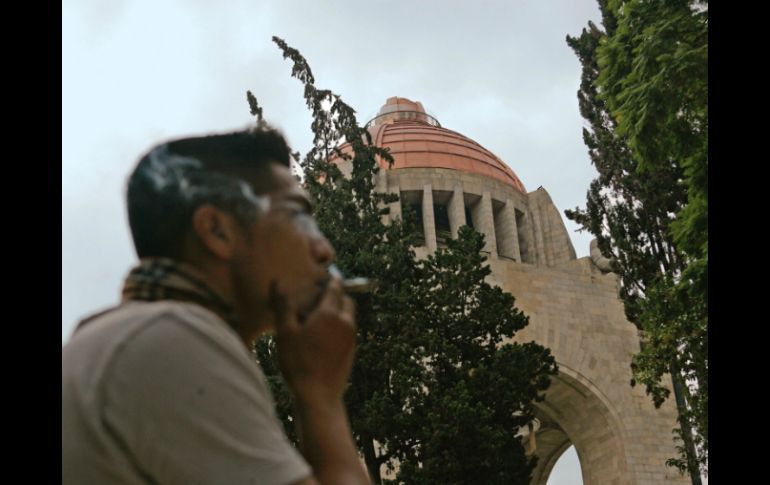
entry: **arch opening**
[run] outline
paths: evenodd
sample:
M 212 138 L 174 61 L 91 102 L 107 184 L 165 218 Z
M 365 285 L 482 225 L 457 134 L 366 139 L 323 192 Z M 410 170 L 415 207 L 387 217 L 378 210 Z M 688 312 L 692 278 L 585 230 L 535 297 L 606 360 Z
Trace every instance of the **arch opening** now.
M 536 446 L 535 453 L 538 457 L 538 464 L 532 475 L 531 485 L 548 485 L 550 476 L 558 460 L 573 445 L 579 460 L 579 472 L 583 481 L 573 481 L 585 485 L 624 484 L 631 483 L 622 436 L 623 432 L 618 419 L 599 392 L 583 381 L 577 373 L 560 363 L 560 374 L 554 378 L 543 402 L 535 404 L 537 410 L 536 415 L 542 424 L 536 435 Z
M 570 445 L 557 460 L 548 478 L 547 485 L 583 485 L 582 476 L 579 460 L 574 445 Z

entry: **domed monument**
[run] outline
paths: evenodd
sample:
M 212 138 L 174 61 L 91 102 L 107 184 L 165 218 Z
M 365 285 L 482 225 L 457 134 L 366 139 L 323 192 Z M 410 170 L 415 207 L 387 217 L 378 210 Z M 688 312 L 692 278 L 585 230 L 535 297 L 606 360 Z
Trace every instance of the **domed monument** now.
M 552 381 L 544 402 L 537 404 L 537 424 L 527 439 L 530 450 L 540 458 L 531 484 L 545 485 L 556 460 L 573 444 L 577 452 L 585 485 L 668 484 L 689 483 L 675 470 L 664 465 L 667 459 L 676 455 L 671 430 L 677 426 L 675 406 L 670 398 L 657 410 L 641 386 L 631 387 L 630 358 L 640 350 L 636 327 L 627 320 L 617 291 L 618 279 L 596 248 L 592 247 L 591 256 L 578 259 L 561 216 L 544 187 L 529 192 L 511 168 L 490 151 L 469 138 L 443 127 L 418 103 L 399 97 L 389 98 L 376 117 L 367 124 L 374 144 L 389 148 L 395 163 L 389 168 L 383 160 L 377 182 L 379 191 L 400 194 L 400 201 L 391 204 L 389 218 L 401 217 L 403 204 L 412 205 L 423 227 L 421 246 L 415 249 L 420 258 L 441 247 L 448 238 L 455 238 L 459 227 L 466 223 L 484 234 L 491 273 L 489 282 L 516 296 L 516 305 L 530 318 L 530 324 L 514 337 L 519 341 L 535 341 L 550 348 L 558 363 L 560 372 Z M 351 170 L 350 162 L 341 162 L 340 167 L 345 174 Z

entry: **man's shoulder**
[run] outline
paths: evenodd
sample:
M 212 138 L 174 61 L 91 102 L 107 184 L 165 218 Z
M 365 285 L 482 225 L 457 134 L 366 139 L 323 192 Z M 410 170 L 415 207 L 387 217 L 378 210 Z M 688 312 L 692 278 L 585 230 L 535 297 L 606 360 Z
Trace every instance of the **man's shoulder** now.
M 131 381 L 141 375 L 150 374 L 155 381 L 182 380 L 191 369 L 207 367 L 234 378 L 259 379 L 259 370 L 249 351 L 233 330 L 220 318 L 208 310 L 195 304 L 170 301 L 155 302 L 132 302 L 103 313 L 78 330 L 62 350 L 62 369 L 63 381 L 90 382 L 96 387 L 112 382 L 114 386 Z
M 181 331 L 188 328 L 197 328 L 219 332 L 230 330 L 226 323 L 216 314 L 197 304 L 178 301 L 165 300 L 156 302 L 134 301 L 100 311 L 82 320 L 78 325 L 73 335 L 73 339 L 89 333 L 99 333 L 119 334 L 129 335 L 140 331 L 147 327 L 160 323 L 169 324 L 170 328 L 175 328 Z
M 96 314 L 82 321 L 68 343 L 63 347 L 63 358 L 68 358 L 68 354 L 89 354 L 94 358 L 98 354 L 114 354 L 127 345 L 148 347 L 159 347 L 170 346 L 176 349 L 186 345 L 213 345 L 228 351 L 235 351 L 240 347 L 244 347 L 235 333 L 222 319 L 212 312 L 197 304 L 175 301 L 165 301 L 151 302 L 136 301 L 123 304 Z

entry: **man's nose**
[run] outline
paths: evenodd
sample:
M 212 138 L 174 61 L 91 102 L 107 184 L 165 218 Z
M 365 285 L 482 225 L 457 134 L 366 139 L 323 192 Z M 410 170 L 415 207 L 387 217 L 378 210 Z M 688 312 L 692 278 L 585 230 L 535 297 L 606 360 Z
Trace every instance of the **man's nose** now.
M 314 238 L 311 248 L 313 257 L 320 263 L 323 265 L 327 265 L 332 263 L 336 256 L 335 251 L 331 244 L 325 236 L 320 235 L 319 237 Z

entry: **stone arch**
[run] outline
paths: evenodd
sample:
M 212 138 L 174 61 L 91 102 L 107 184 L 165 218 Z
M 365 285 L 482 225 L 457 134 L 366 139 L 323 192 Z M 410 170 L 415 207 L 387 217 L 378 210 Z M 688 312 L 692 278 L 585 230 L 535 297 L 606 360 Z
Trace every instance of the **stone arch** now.
M 625 431 L 616 411 L 606 396 L 577 371 L 559 363 L 560 370 L 546 393 L 546 400 L 536 404 L 536 414 L 542 425 L 536 436 L 536 451 L 539 461 L 533 473 L 532 485 L 545 485 L 555 464 L 569 446 L 574 445 L 579 459 L 584 485 L 623 485 L 632 483 L 626 458 L 625 441 Z

